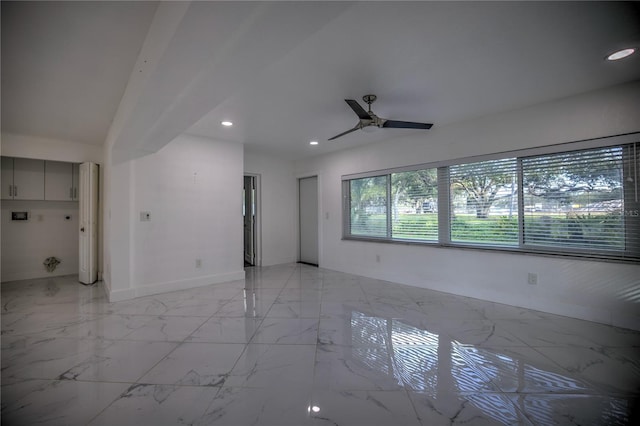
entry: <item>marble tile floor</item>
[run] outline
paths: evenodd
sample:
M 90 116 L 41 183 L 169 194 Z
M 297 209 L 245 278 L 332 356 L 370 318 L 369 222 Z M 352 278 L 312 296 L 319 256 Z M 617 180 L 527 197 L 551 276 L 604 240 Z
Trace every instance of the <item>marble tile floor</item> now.
M 3 283 L 1 289 L 2 317 L 1 417 L 3 425 L 335 425 L 614 425 L 639 424 L 637 402 L 640 395 L 640 333 L 633 331 L 296 264 L 247 269 L 247 280 L 111 303 L 107 301 L 101 284 L 82 286 L 73 276 Z

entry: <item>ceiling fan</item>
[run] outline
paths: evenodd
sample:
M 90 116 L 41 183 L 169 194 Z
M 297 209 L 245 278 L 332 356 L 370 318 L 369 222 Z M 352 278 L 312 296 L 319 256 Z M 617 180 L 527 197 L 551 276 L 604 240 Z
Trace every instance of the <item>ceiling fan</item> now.
M 376 95 L 371 94 L 363 96 L 363 101 L 368 104 L 368 111 L 365 111 L 355 100 L 349 99 L 345 99 L 346 102 L 356 114 L 359 118 L 358 124 L 353 128 L 337 135 L 327 140 L 333 140 L 357 130 L 373 126 L 380 128 L 398 128 L 421 129 L 429 129 L 434 125 L 429 123 L 423 123 L 393 120 L 389 120 L 376 116 L 371 110 L 371 104 L 377 99 Z

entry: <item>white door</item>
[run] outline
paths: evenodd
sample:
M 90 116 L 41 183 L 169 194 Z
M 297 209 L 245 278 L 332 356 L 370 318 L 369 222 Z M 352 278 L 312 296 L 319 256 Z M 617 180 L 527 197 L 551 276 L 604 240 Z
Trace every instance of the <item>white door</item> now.
M 299 214 L 300 236 L 300 262 L 314 265 L 318 265 L 318 191 L 317 176 L 299 179 Z
M 97 262 L 98 200 L 98 166 L 93 163 L 83 163 L 80 165 L 79 188 L 79 222 L 80 226 L 79 233 L 79 281 L 84 284 L 93 284 L 97 279 Z
M 243 191 L 244 195 L 243 207 L 244 229 L 244 259 L 247 264 L 251 265 L 255 265 L 255 207 L 256 192 L 255 177 L 251 176 L 244 176 L 244 187 Z

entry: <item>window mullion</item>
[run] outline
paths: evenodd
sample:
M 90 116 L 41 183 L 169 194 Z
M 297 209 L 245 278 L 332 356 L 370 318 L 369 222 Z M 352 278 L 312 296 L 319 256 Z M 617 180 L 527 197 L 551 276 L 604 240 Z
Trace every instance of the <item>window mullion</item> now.
M 523 247 L 525 243 L 524 234 L 524 201 L 523 174 L 522 159 L 517 157 L 517 181 L 518 203 L 518 211 L 517 215 L 518 219 L 518 246 Z
M 343 238 L 351 235 L 351 213 L 350 215 L 351 207 L 351 201 L 350 181 L 343 181 L 342 189 L 343 197 Z
M 438 194 L 438 237 L 439 243 L 445 245 L 450 244 L 450 192 L 449 171 L 449 167 L 439 167 L 437 170 Z
M 388 239 L 392 239 L 392 193 L 391 176 L 389 173 L 386 177 L 386 184 L 387 189 L 386 194 L 386 201 L 387 205 L 386 212 L 386 222 L 387 230 L 386 235 Z

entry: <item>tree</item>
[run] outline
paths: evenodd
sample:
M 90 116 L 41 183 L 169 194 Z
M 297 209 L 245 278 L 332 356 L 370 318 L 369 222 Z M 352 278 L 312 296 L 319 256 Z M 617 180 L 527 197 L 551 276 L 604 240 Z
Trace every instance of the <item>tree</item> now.
M 523 159 L 523 186 L 526 194 L 546 200 L 552 200 L 562 205 L 570 205 L 579 200 L 588 200 L 592 202 L 613 200 L 622 198 L 622 147 L 608 147 L 570 153 L 553 154 L 529 159 Z
M 437 169 L 427 169 L 396 173 L 392 173 L 392 189 L 394 213 L 394 217 L 398 219 L 398 213 L 397 209 L 401 201 L 406 201 L 410 202 L 417 208 L 421 209 L 424 203 L 437 198 Z
M 386 204 L 386 176 L 379 176 L 369 178 L 355 179 L 350 181 L 350 197 L 352 213 L 353 214 L 363 213 L 367 207 L 381 206 Z
M 494 160 L 476 163 L 472 163 L 453 166 L 450 169 L 450 176 L 452 188 L 465 191 L 467 198 L 467 207 L 476 211 L 476 218 L 487 218 L 492 205 L 498 200 L 512 197 L 515 192 L 515 159 L 504 159 L 502 160 Z

